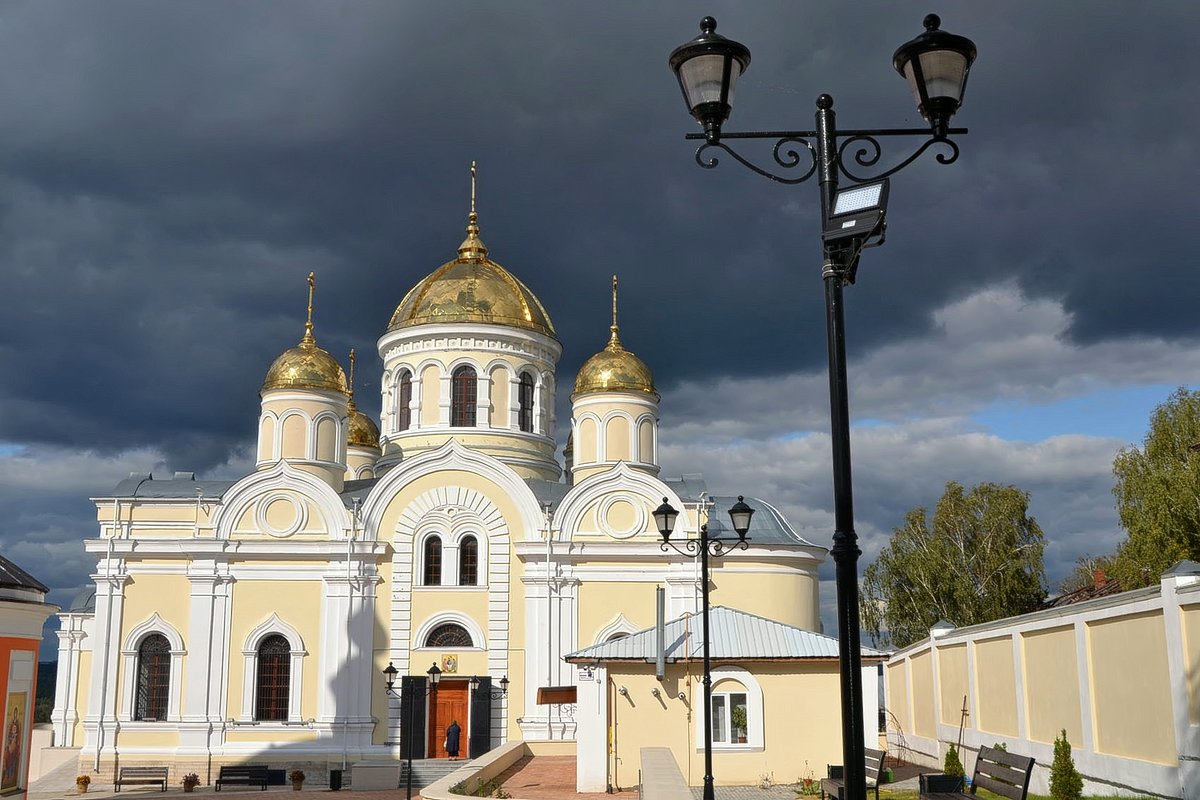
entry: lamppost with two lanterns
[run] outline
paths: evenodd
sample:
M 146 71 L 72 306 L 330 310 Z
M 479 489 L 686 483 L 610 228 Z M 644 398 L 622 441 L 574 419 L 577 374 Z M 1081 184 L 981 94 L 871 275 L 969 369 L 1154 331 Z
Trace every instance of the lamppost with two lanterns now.
M 701 22 L 701 35 L 673 50 L 669 59 L 690 112 L 704 129 L 685 138 L 703 140 L 695 155 L 698 165 L 711 170 L 719 161 L 708 152 L 719 149 L 759 175 L 784 184 L 799 184 L 817 176 L 820 191 L 822 276 L 825 284 L 835 522 L 832 552 L 836 573 L 845 800 L 865 800 L 863 694 L 861 665 L 857 562 L 860 554 L 854 529 L 844 325 L 843 286 L 854 282 L 862 249 L 883 244 L 889 177 L 910 164 L 932 147 L 940 148 L 935 160 L 943 165 L 955 162 L 960 151 L 950 136 L 968 133 L 965 128 L 950 128 L 949 123 L 961 104 L 968 74 L 977 52 L 971 40 L 940 30 L 939 16 L 930 13 L 924 20 L 925 31 L 896 50 L 892 65 L 910 85 L 927 128 L 837 130 L 831 95 L 821 94 L 816 101 L 816 130 L 724 133 L 721 128 L 730 115 L 736 82 L 750 64 L 750 51 L 745 46 L 716 33 L 716 19 L 706 16 Z M 882 158 L 881 138 L 926 137 L 916 150 L 895 166 L 867 174 Z M 771 153 L 779 172 L 758 166 L 733 149 L 729 141 L 775 139 Z M 839 190 L 839 174 L 853 183 Z M 706 800 L 710 799 L 710 774 L 706 778 Z M 853 147 L 853 164 L 847 157 Z

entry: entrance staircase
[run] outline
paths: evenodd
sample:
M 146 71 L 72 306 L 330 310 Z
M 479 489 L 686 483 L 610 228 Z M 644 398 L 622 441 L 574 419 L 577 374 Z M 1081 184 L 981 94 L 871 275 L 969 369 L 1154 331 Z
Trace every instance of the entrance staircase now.
M 412 761 L 413 786 L 422 788 L 435 782 L 464 766 L 469 760 L 463 759 L 452 761 L 445 759 L 422 759 Z M 401 761 L 400 787 L 405 787 L 407 780 L 407 761 Z

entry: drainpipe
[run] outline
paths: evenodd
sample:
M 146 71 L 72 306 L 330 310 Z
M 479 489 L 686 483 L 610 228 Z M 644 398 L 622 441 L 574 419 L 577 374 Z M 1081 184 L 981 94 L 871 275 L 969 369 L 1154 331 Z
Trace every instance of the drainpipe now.
M 106 708 L 108 683 L 107 676 L 111 650 L 110 638 L 111 634 L 112 610 L 112 587 L 111 578 L 113 547 L 113 539 L 120 523 L 120 503 L 119 499 L 114 498 L 114 524 L 107 543 L 105 574 L 105 582 L 108 599 L 106 611 L 104 646 L 104 656 L 102 660 L 102 673 L 100 707 L 97 731 L 97 739 L 93 770 L 96 774 L 100 772 L 101 753 L 104 742 L 104 720 Z
M 352 636 L 352 629 L 350 625 L 353 612 L 353 588 L 351 567 L 352 549 L 357 530 L 357 524 L 359 519 L 361 499 L 356 497 L 353 501 L 353 508 L 350 532 L 347 542 L 347 554 L 346 565 L 348 593 L 347 624 L 347 635 L 345 657 L 345 669 L 347 673 L 345 683 L 347 690 L 346 695 L 349 700 L 349 688 L 351 683 L 348 673 L 350 667 Z M 348 713 L 343 715 L 343 756 L 342 763 L 343 777 L 347 768 L 348 732 Z
M 543 507 L 546 529 L 546 559 L 545 564 L 547 593 L 546 609 L 547 631 L 547 653 L 545 686 L 552 686 L 553 661 L 554 657 L 553 648 L 552 600 L 551 596 L 552 588 L 551 572 L 552 532 L 550 502 L 545 502 Z M 550 706 L 547 706 L 547 740 L 553 740 L 551 711 Z

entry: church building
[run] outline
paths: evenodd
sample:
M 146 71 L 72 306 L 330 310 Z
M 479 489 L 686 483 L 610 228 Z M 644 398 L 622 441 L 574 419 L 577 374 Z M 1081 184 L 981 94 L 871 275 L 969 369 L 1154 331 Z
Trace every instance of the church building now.
M 476 757 L 507 741 L 576 740 L 584 705 L 573 700 L 586 666 L 618 655 L 591 649 L 655 626 L 657 589 L 663 589 L 668 621 L 700 611 L 699 566 L 694 558 L 661 548 L 652 512 L 665 500 L 681 511 L 675 537 L 696 536 L 702 522 L 724 520 L 735 498 L 711 494 L 700 477 L 659 475 L 659 394 L 650 369 L 620 338 L 615 277 L 607 345 L 578 368 L 571 392 L 570 432 L 559 463 L 555 411 L 560 340 L 547 310 L 521 279 L 492 259 L 480 235 L 473 180 L 467 235 L 454 257 L 419 280 L 399 302 L 377 343 L 382 377 L 378 425 L 363 411 L 341 363 L 319 345 L 313 320 L 314 278 L 309 276 L 308 318 L 299 342 L 270 363 L 261 386 L 255 469 L 234 481 L 203 480 L 190 473 L 131 475 L 95 501 L 98 527 L 84 545 L 96 561 L 92 585 L 60 614 L 57 693 L 52 718 L 56 746 L 79 748 L 80 771 L 112 777 L 120 766 L 167 764 L 174 784 L 189 771 L 211 784 L 220 765 L 250 762 L 308 770 L 309 780 L 322 783 L 327 770 L 362 761 L 446 757 L 446 729 L 456 721 L 462 732 L 461 757 Z M 754 511 L 747 547 L 712 562 L 712 603 L 739 611 L 730 621 L 757 619 L 819 635 L 818 570 L 828 551 L 801 538 L 769 502 L 746 495 Z M 760 733 L 771 699 L 761 699 L 742 725 Z M 675 689 L 697 710 L 703 697 L 694 681 Z

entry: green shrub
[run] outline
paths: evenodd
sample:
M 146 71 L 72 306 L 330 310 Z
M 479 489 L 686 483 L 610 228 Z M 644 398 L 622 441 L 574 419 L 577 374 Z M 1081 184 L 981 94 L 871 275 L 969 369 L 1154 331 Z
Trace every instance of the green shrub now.
M 1053 800 L 1081 800 L 1083 787 L 1082 777 L 1075 767 L 1065 729 L 1063 729 L 1060 736 L 1054 742 L 1054 756 L 1051 769 L 1050 784 L 1050 795 Z
M 951 743 L 944 759 L 943 773 L 950 775 L 961 777 L 965 776 L 965 770 L 957 752 L 956 746 Z
M 991 746 L 996 750 L 1007 752 L 1007 747 L 1005 743 L 996 742 Z

